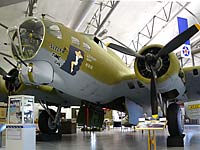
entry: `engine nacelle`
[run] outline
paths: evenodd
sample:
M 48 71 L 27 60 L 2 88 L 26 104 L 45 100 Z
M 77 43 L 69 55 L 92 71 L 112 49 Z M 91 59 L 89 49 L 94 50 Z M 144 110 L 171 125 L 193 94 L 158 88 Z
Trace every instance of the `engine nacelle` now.
M 49 84 L 53 82 L 54 72 L 53 68 L 49 62 L 43 61 L 31 61 L 33 62 L 28 62 L 28 67 L 22 66 L 21 68 L 22 76 L 22 80 L 25 84 L 40 85 L 45 85 Z
M 165 97 L 168 99 L 181 98 L 182 98 L 185 92 L 185 87 L 181 77 L 179 75 L 181 68 L 178 60 L 175 54 L 174 53 L 170 53 L 170 54 L 158 58 L 158 62 L 156 63 L 155 67 L 157 78 L 156 80 L 157 84 L 157 88 L 160 93 Z M 149 88 L 150 88 L 151 76 L 151 71 L 148 65 L 144 60 L 136 58 L 134 66 L 135 72 L 135 73 L 137 77 L 143 84 Z M 153 45 L 147 46 L 140 50 L 140 54 L 145 56 L 149 53 L 156 55 L 163 46 L 155 44 L 156 45 Z
M 8 96 L 10 91 L 11 93 L 9 94 L 15 94 L 24 89 L 25 86 L 24 85 L 22 82 L 20 76 L 19 78 L 18 70 L 15 68 L 11 69 L 8 73 L 9 76 L 11 76 L 11 78 L 6 78 L 6 79 L 2 77 L 0 77 L 0 93 L 7 96 L 7 94 Z

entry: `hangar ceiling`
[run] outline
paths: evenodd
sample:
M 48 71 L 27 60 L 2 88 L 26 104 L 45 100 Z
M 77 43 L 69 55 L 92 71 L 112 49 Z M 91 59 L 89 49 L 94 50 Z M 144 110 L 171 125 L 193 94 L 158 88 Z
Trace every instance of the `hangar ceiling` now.
M 1 0 L 0 5 L 0 7 L 8 6 L 9 5 L 16 4 L 20 2 L 27 1 L 25 0 Z
M 103 2 L 105 6 L 111 4 L 108 2 L 115 2 L 117 1 L 99 0 L 61 0 L 57 1 L 53 0 L 1 0 L 0 5 L 0 22 L 12 27 L 17 25 L 27 17 L 28 13 L 28 6 L 29 2 L 34 3 L 33 12 L 33 16 L 39 17 L 41 14 L 45 14 L 51 19 L 62 23 L 81 32 L 85 32 L 88 25 L 94 15 L 100 7 Z M 136 37 L 138 33 L 151 19 L 154 15 L 166 5 L 166 1 L 141 1 L 121 0 L 119 3 L 106 20 L 102 28 L 107 30 L 106 35 L 113 36 L 127 45 L 130 46 L 131 41 Z M 176 19 L 173 19 L 156 37 L 149 43 L 156 43 L 165 44 L 173 37 L 178 34 L 177 24 Z M 187 17 L 190 25 L 199 21 L 200 13 L 200 9 L 199 11 L 200 2 L 196 1 L 192 1 L 177 16 L 183 17 Z M 5 53 L 10 53 L 9 46 L 6 46 L 2 43 L 9 43 L 6 35 L 6 31 L 2 28 L 0 28 L 0 52 L 2 51 Z M 109 9 L 106 10 L 100 14 L 102 19 L 104 17 L 109 13 Z M 163 26 L 159 22 L 155 22 L 156 28 L 162 28 Z M 187 64 L 192 63 L 191 60 L 182 60 L 184 64 L 187 61 Z M 199 65 L 199 56 L 195 56 L 195 60 Z M 174 9 L 176 10 L 181 8 L 181 5 L 176 5 Z M 200 37 L 196 36 L 191 41 L 196 41 Z M 184 6 L 186 2 L 179 2 Z M 132 57 L 128 59 L 131 60 L 129 63 L 134 59 Z M 170 10 L 166 8 L 166 14 Z

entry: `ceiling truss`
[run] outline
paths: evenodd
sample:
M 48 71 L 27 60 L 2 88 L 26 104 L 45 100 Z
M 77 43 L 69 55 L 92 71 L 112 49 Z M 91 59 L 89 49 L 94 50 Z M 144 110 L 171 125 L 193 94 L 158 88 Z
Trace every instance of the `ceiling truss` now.
M 91 19 L 87 25 L 84 31 L 85 33 L 90 34 L 98 35 L 98 33 L 100 33 L 99 36 L 101 36 L 101 34 L 105 33 L 106 33 L 106 29 L 103 30 L 102 28 L 106 22 L 109 17 L 112 13 L 116 7 L 118 5 L 119 1 L 111 0 L 107 1 L 104 1 L 99 3 L 95 3 L 100 6 L 98 8 Z M 101 30 L 101 33 L 100 32 Z
M 131 48 L 136 51 L 140 50 L 142 47 L 150 43 L 165 27 L 185 8 L 189 3 L 190 2 L 186 2 L 182 5 L 180 5 L 180 3 L 175 2 L 171 1 L 173 2 L 167 2 L 160 10 L 157 14 L 153 16 L 147 24 L 138 32 L 136 37 L 135 38 L 131 40 L 130 47 Z M 178 8 L 180 9 L 177 9 Z
M 165 3 L 164 1 L 163 7 L 159 10 L 157 14 L 156 14 L 151 18 L 147 24 L 145 24 L 143 28 L 138 32 L 136 38 L 132 39 L 129 45 L 129 47 L 137 52 L 139 50 L 144 46 L 148 44 L 164 29 L 181 11 L 185 9 L 189 12 L 186 7 L 189 3 L 190 2 L 181 2 L 183 3 L 170 1 L 170 2 Z M 107 31 L 106 27 L 104 27 L 104 25 L 113 11 L 116 7 L 118 5 L 119 1 L 109 0 L 111 1 L 105 1 L 95 4 L 99 5 L 99 6 L 89 22 L 88 23 L 84 31 L 84 32 L 88 34 L 92 34 L 101 37 L 108 32 Z M 122 59 L 128 66 L 132 68 L 133 67 L 133 63 L 135 58 L 132 59 L 131 63 L 128 64 L 128 60 L 127 55 L 122 55 Z M 185 60 L 185 59 L 178 56 L 180 57 L 178 57 L 182 66 L 184 66 L 191 60 L 189 59 Z M 195 63 L 194 58 L 194 54 L 192 54 L 192 64 L 194 65 Z
M 137 52 L 138 51 L 143 47 L 147 45 L 163 30 L 178 14 L 184 10 L 189 3 L 190 2 L 184 2 L 182 3 L 170 1 L 170 2 L 165 3 L 163 7 L 159 10 L 157 14 L 153 16 L 147 24 L 145 24 L 143 28 L 138 32 L 136 37 L 133 39 L 131 41 L 129 45 L 130 48 Z M 122 58 L 128 66 L 132 68 L 135 59 L 134 57 L 129 65 L 127 62 L 127 55 L 123 55 Z
M 38 0 L 29 0 L 28 6 L 25 13 L 26 18 L 28 16 L 33 16 L 34 12 L 34 9 L 36 9 L 36 5 Z

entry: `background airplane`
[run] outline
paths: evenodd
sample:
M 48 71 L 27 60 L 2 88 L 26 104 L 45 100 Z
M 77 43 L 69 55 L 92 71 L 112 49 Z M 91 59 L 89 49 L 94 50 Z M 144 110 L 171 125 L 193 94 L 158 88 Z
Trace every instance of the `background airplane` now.
M 2 77 L 0 81 L 0 90 L 1 96 L 6 102 L 8 93 L 13 94 L 28 94 L 35 95 L 36 99 L 41 103 L 45 110 L 40 114 L 39 121 L 39 126 L 42 133 L 52 133 L 57 130 L 59 123 L 59 118 L 61 107 L 67 107 L 73 105 L 80 105 L 82 101 L 89 105 L 93 105 L 97 108 L 106 107 L 122 111 L 127 110 L 129 115 L 129 122 L 136 125 L 138 118 L 142 116 L 144 112 L 151 114 L 156 118 L 158 114 L 158 103 L 160 100 L 160 106 L 164 109 L 166 105 L 166 101 L 186 100 L 186 98 L 199 98 L 198 88 L 191 93 L 187 93 L 185 84 L 191 85 L 193 74 L 194 69 L 198 71 L 198 67 L 183 70 L 180 66 L 175 54 L 170 53 L 199 31 L 200 27 L 197 23 L 176 37 L 163 47 L 160 45 L 151 45 L 144 47 L 138 54 L 127 47 L 118 45 L 111 43 L 106 46 L 122 52 L 136 57 L 135 65 L 135 74 L 123 63 L 113 51 L 108 48 L 99 40 L 96 37 L 76 32 L 59 23 L 50 21 L 43 16 L 43 19 L 31 18 L 25 21 L 15 28 L 9 28 L 5 25 L 1 25 L 8 30 L 8 35 L 11 41 L 11 48 L 13 56 L 19 64 L 16 66 L 10 63 L 9 59 L 3 58 L 15 68 L 7 73 L 3 68 L 0 69 Z M 168 111 L 167 115 L 169 124 L 168 123 L 170 135 L 181 135 L 183 131 L 183 125 L 180 119 L 181 115 L 179 105 L 175 103 L 168 105 Z M 47 107 L 54 104 L 58 108 L 56 113 Z M 160 92 L 162 99 L 157 98 Z M 101 110 L 99 116 L 103 115 Z

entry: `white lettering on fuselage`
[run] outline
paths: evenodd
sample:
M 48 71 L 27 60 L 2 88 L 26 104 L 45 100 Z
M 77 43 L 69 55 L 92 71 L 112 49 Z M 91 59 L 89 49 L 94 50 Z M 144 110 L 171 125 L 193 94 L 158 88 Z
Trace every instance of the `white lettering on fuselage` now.
M 51 43 L 49 47 L 53 50 L 59 53 L 65 53 L 66 49 L 67 48 L 62 49 L 64 48 L 60 48 L 52 44 Z
M 92 65 L 87 62 L 85 65 L 88 69 L 92 70 L 93 69 L 93 65 Z
M 90 62 L 96 61 L 96 58 L 89 54 L 88 56 L 87 54 L 87 61 Z

